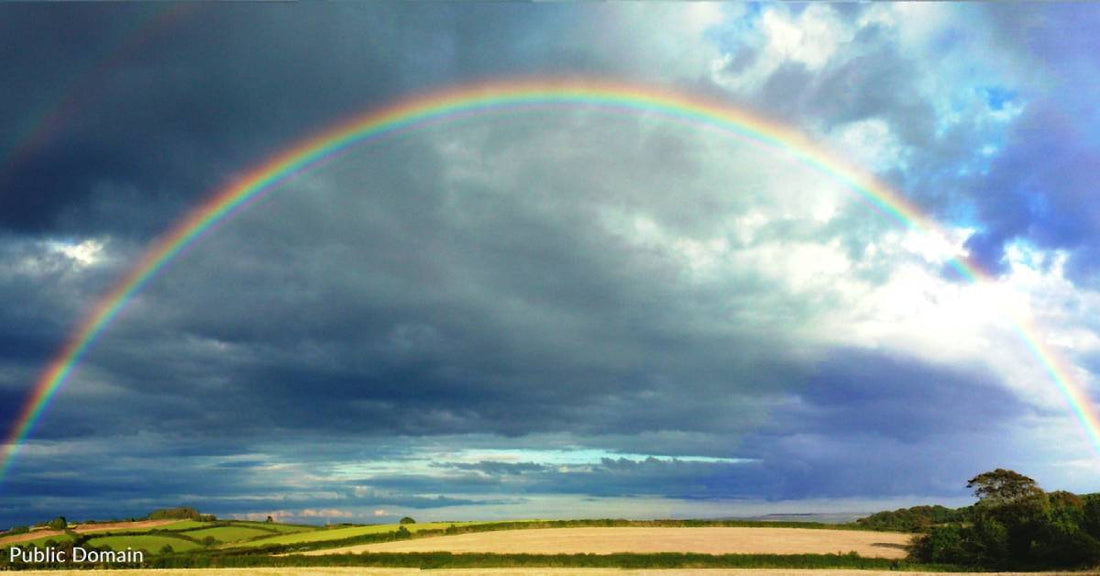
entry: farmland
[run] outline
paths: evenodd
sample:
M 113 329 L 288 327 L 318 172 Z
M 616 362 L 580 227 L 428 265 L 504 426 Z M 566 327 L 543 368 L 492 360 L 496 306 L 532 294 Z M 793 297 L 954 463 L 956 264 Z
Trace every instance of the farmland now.
M 126 570 L 98 570 L 96 574 L 116 574 L 122 576 L 138 575 L 143 573 L 158 576 L 397 576 L 421 576 L 425 573 L 419 569 L 399 568 L 380 568 L 309 567 L 305 568 L 196 569 Z M 893 576 L 897 572 L 873 570 L 803 570 L 797 571 L 774 569 L 691 569 L 647 570 L 643 569 L 626 572 L 631 576 L 793 576 L 851 576 Z M 624 576 L 622 569 L 502 568 L 487 568 L 483 569 L 446 569 L 431 572 L 438 576 Z M 58 571 L 28 571 L 22 573 L 30 576 L 83 576 L 88 573 L 83 570 L 62 570 Z M 907 572 L 912 576 L 966 576 L 974 573 L 928 572 Z M 996 576 L 1041 576 L 1077 575 L 1081 573 L 1032 573 L 1000 573 Z
M 308 526 L 237 520 L 217 520 L 210 518 L 151 524 L 137 529 L 137 522 L 98 526 L 107 528 L 88 534 L 69 528 L 43 542 L 42 530 L 35 530 L 36 546 L 145 551 L 145 556 L 126 573 L 135 575 L 154 568 L 158 576 L 209 574 L 231 576 L 247 574 L 336 576 L 346 574 L 393 576 L 431 570 L 440 574 L 508 576 L 563 576 L 573 574 L 600 576 L 627 569 L 634 574 L 717 576 L 723 574 L 761 576 L 795 571 L 804 576 L 829 568 L 828 576 L 848 574 L 872 575 L 881 570 L 945 570 L 953 567 L 918 564 L 905 558 L 911 533 L 868 530 L 857 524 L 839 525 L 787 522 L 685 520 L 534 520 L 487 522 L 441 522 L 371 525 Z M 48 560 L 38 564 L 18 566 L 32 568 L 70 569 L 73 565 Z M 103 562 L 81 566 L 105 569 L 125 567 L 116 563 Z
M 252 526 L 233 524 L 235 525 L 218 526 L 203 528 L 187 531 L 185 534 L 190 537 L 201 541 L 207 538 L 211 538 L 220 542 L 235 542 L 253 539 L 263 537 L 271 537 L 276 532 Z
M 130 548 L 151 553 L 159 551 L 166 546 L 170 546 L 174 552 L 182 552 L 201 549 L 201 544 L 182 538 L 172 536 L 145 534 L 140 535 L 118 535 L 99 537 L 88 540 L 87 545 L 91 547 L 108 549 L 121 551 Z
M 432 552 L 514 554 L 609 554 L 625 552 L 643 554 L 662 553 L 735 554 L 821 554 L 857 552 L 862 557 L 900 559 L 906 556 L 905 546 L 912 535 L 903 533 L 792 528 L 746 527 L 589 527 L 585 528 L 564 528 L 475 533 L 370 544 L 309 552 L 305 554 L 321 554 L 379 552 Z
M 247 542 L 237 545 L 243 547 L 257 547 L 273 545 L 290 545 L 311 544 L 330 541 L 336 541 L 372 535 L 381 535 L 397 530 L 398 525 L 369 525 L 317 530 L 306 532 L 294 532 Z M 412 524 L 405 527 L 411 533 L 432 530 L 444 530 L 452 525 L 465 526 L 470 526 L 488 523 L 466 522 L 464 523 L 432 523 Z
M 78 534 L 85 534 L 100 533 L 107 534 L 123 532 L 127 533 L 154 529 L 161 530 L 184 530 L 207 525 L 203 523 L 186 520 L 144 520 L 140 521 L 77 524 L 70 527 L 71 531 Z M 71 540 L 71 536 L 62 530 L 36 529 L 22 534 L 0 535 L 0 547 L 5 547 L 12 544 L 35 545 L 41 546 L 49 540 L 60 542 Z

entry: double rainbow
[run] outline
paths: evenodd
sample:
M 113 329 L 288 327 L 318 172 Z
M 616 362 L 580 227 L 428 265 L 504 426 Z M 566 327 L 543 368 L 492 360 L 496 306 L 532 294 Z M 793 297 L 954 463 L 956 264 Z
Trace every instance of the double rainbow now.
M 788 153 L 815 170 L 844 184 L 868 203 L 906 227 L 936 234 L 937 226 L 902 197 L 870 174 L 858 170 L 791 128 L 723 103 L 643 86 L 594 82 L 541 80 L 491 83 L 448 90 L 403 100 L 387 107 L 361 115 L 290 147 L 243 176 L 207 200 L 151 245 L 142 258 L 92 310 L 40 377 L 7 438 L 0 464 L 1 482 L 31 431 L 89 347 L 122 311 L 133 296 L 185 249 L 203 236 L 213 226 L 228 219 L 294 177 L 325 162 L 356 145 L 417 127 L 464 117 L 534 108 L 561 107 L 589 107 L 618 112 L 651 115 L 679 122 L 715 129 Z M 1100 422 L 1094 407 L 1051 350 L 1044 346 L 1036 330 L 1024 321 L 1016 321 L 1015 328 L 1047 372 L 1095 448 L 1100 452 Z M 971 282 L 987 279 L 986 275 L 964 259 L 956 258 L 949 264 Z

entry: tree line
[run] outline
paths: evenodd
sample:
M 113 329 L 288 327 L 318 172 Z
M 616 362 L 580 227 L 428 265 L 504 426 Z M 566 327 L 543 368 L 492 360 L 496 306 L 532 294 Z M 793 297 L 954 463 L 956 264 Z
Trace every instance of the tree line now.
M 959 510 L 937 510 L 915 523 L 924 523 L 923 534 L 915 538 L 910 550 L 910 560 L 925 563 L 939 563 L 998 570 L 1032 570 L 1097 567 L 1100 563 L 1100 494 L 1077 495 L 1066 491 L 1044 492 L 1033 479 L 1012 470 L 998 469 L 971 478 L 967 485 L 980 500 L 972 506 Z M 900 523 L 908 515 L 896 513 L 891 517 Z M 871 522 L 882 522 L 890 519 L 881 517 Z

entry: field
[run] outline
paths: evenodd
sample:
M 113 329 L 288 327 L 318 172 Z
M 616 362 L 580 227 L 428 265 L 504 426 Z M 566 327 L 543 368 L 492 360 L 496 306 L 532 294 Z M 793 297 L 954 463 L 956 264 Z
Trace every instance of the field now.
M 397 529 L 397 525 L 390 524 L 388 525 L 376 525 L 356 526 L 291 533 L 237 544 L 232 547 L 256 547 L 275 544 L 282 545 L 289 545 L 341 540 L 354 537 L 392 532 Z M 463 523 L 430 523 L 410 524 L 405 527 L 411 532 L 415 532 L 427 530 L 442 530 L 453 524 L 460 526 L 483 524 L 475 522 L 467 522 Z
M 303 532 L 319 530 L 320 528 L 316 526 L 270 523 L 243 521 L 233 521 L 234 525 L 244 526 L 257 528 L 282 534 Z
M 72 537 L 63 532 L 53 531 L 36 531 L 27 534 L 17 535 L 3 541 L 0 545 L 5 547 L 10 544 L 18 544 L 21 546 L 29 546 L 44 547 L 48 541 L 54 541 L 58 543 L 72 541 Z
M 189 537 L 201 541 L 207 537 L 211 537 L 220 542 L 234 542 L 275 535 L 277 533 L 272 530 L 267 530 L 257 527 L 238 525 L 220 526 L 190 530 L 183 534 Z
M 171 546 L 175 552 L 195 550 L 202 548 L 200 544 L 186 539 L 162 535 L 121 535 L 117 536 L 106 536 L 94 538 L 88 541 L 88 546 L 100 548 L 108 548 L 119 551 L 124 551 L 128 548 L 154 553 L 159 551 L 165 546 Z
M 144 521 L 83 524 L 77 524 L 70 527 L 73 531 L 81 534 L 92 533 L 104 533 L 138 531 L 154 529 L 165 530 L 182 530 L 205 525 L 202 523 L 185 520 L 142 520 Z M 4 536 L 0 536 L 0 547 L 4 547 L 10 544 L 23 543 L 29 545 L 41 545 L 48 540 L 52 539 L 60 542 L 72 539 L 64 532 L 59 530 L 36 529 L 26 533 Z
M 118 522 L 83 524 L 75 524 L 69 527 L 79 533 L 110 532 L 121 532 L 153 529 L 170 530 L 185 530 L 191 527 L 203 525 L 202 523 L 189 520 L 163 519 L 161 520 L 143 520 L 128 522 Z
M 700 576 L 896 576 L 898 572 L 861 570 L 787 570 L 765 569 L 687 569 L 653 570 L 588 569 L 525 568 L 518 569 L 455 569 L 432 570 L 429 574 L 436 576 Z M 422 576 L 427 573 L 416 569 L 394 568 L 252 568 L 248 569 L 171 569 L 149 570 L 97 570 L 95 574 L 110 574 L 125 576 L 146 574 L 154 576 L 388 576 Z M 26 571 L 21 573 L 30 576 L 85 576 L 88 572 L 84 570 L 64 570 L 60 571 Z M 1055 572 L 1033 573 L 996 573 L 1000 576 L 1082 576 L 1080 572 Z M 974 576 L 972 573 L 920 572 L 906 572 L 911 576 Z
M 905 546 L 912 535 L 899 533 L 796 528 L 682 527 L 628 527 L 624 528 L 557 528 L 474 533 L 369 544 L 306 552 L 310 555 L 373 552 L 430 552 L 518 554 L 608 554 L 626 552 L 645 554 L 667 552 L 713 554 L 823 554 L 855 552 L 864 557 L 898 559 L 906 557 Z
M 835 526 L 816 523 L 774 523 L 738 521 L 580 519 L 559 521 L 451 522 L 323 527 L 245 521 L 177 522 L 136 527 L 133 523 L 94 525 L 101 529 L 92 534 L 72 532 L 49 536 L 38 530 L 34 535 L 40 547 L 45 537 L 63 541 L 76 539 L 76 545 L 125 551 L 130 548 L 147 552 L 141 568 L 126 570 L 125 574 L 153 574 L 163 576 L 241 576 L 246 574 L 300 576 L 400 576 L 426 573 L 457 576 L 609 576 L 613 574 L 676 576 L 879 576 L 885 570 L 933 570 L 937 566 L 916 564 L 905 559 L 910 533 L 863 530 L 854 525 Z M 113 564 L 99 564 L 97 572 L 118 572 Z M 76 574 L 70 570 L 54 570 L 38 574 Z M 75 567 L 62 563 L 51 565 L 59 569 Z

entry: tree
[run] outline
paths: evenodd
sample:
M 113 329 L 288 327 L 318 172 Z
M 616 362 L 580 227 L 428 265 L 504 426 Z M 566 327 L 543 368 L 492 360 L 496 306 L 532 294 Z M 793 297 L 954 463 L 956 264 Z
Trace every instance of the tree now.
M 167 508 L 155 510 L 146 517 L 151 520 L 168 519 L 182 519 L 201 520 L 201 514 L 196 510 L 189 507 L 177 507 L 173 508 Z
M 417 522 L 411 517 L 405 516 L 407 517 L 400 518 L 402 519 L 398 522 L 401 524 L 414 524 Z
M 52 520 L 47 523 L 47 527 L 53 530 L 64 530 L 68 525 L 66 520 L 64 516 L 60 516 Z
M 268 523 L 274 523 L 274 521 L 273 516 L 269 515 L 268 515 L 265 522 Z
M 972 488 L 982 504 L 997 505 L 1014 502 L 1044 494 L 1037 484 L 1035 480 L 1011 470 L 999 469 L 983 473 L 969 480 L 967 484 L 967 488 Z

